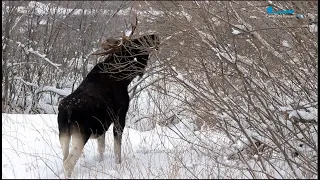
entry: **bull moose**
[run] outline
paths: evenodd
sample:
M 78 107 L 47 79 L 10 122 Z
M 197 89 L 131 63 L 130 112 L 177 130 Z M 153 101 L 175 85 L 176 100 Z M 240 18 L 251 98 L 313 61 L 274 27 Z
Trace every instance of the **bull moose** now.
M 129 106 L 128 86 L 136 76 L 142 76 L 148 61 L 149 56 L 153 48 L 157 49 L 160 42 L 157 34 L 146 35 L 134 39 L 131 37 L 137 25 L 137 17 L 136 22 L 132 27 L 131 35 L 126 36 L 124 32 L 120 39 L 110 38 L 105 41 L 101 46 L 105 51 L 101 53 L 96 53 L 93 55 L 98 55 L 107 56 L 104 61 L 99 63 L 90 71 L 86 77 L 74 92 L 64 98 L 60 103 L 58 109 L 58 118 L 59 138 L 62 149 L 63 157 L 63 161 L 65 176 L 69 178 L 73 171 L 75 165 L 87 141 L 91 138 L 97 139 L 99 156 L 100 160 L 103 160 L 103 155 L 105 148 L 105 133 L 113 122 L 114 124 L 113 128 L 114 140 L 114 151 L 117 164 L 121 162 L 121 147 L 122 133 L 125 126 L 126 116 Z M 69 153 L 69 146 L 71 140 L 71 148 Z

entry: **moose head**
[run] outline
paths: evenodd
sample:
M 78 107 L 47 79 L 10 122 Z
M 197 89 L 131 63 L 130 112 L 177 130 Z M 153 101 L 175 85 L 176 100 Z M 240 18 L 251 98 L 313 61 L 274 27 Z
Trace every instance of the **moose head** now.
M 120 80 L 123 78 L 126 78 L 131 80 L 137 75 L 142 76 L 144 68 L 146 67 L 149 55 L 153 49 L 158 50 L 160 42 L 159 36 L 155 34 L 146 35 L 133 39 L 132 36 L 135 31 L 138 22 L 137 17 L 135 23 L 130 26 L 132 27 L 131 32 L 127 37 L 123 31 L 121 38 L 109 38 L 104 41 L 101 46 L 104 52 L 96 53 L 91 54 L 94 55 L 105 56 L 110 55 L 104 61 L 104 65 L 105 73 L 114 74 L 109 76 L 115 77 Z
M 105 40 L 106 41 L 101 44 L 101 47 L 106 51 L 99 53 L 94 53 L 91 55 L 98 55 L 103 56 L 114 53 L 124 55 L 128 53 L 135 54 L 140 51 L 147 51 L 146 47 L 158 49 L 160 42 L 158 35 L 154 34 L 142 36 L 142 37 L 134 39 L 132 39 L 132 36 L 135 31 L 138 21 L 137 17 L 136 15 L 136 19 L 135 24 L 131 24 L 131 31 L 130 35 L 126 36 L 125 32 L 122 32 L 122 37 L 117 39 L 115 38 L 109 38 Z

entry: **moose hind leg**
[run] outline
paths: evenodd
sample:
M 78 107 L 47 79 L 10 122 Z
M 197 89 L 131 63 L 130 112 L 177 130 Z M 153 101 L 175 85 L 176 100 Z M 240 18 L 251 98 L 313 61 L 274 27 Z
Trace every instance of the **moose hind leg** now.
M 100 162 L 103 161 L 103 154 L 105 150 L 105 133 L 103 134 L 97 138 L 98 145 L 99 159 Z
M 74 169 L 74 167 L 81 154 L 85 144 L 88 140 L 89 139 L 89 135 L 81 135 L 77 133 L 72 135 L 72 142 L 71 149 L 69 155 L 65 161 L 64 162 L 64 166 L 65 174 L 66 178 L 70 178 L 72 173 Z
M 63 156 L 63 163 L 66 160 L 69 154 L 69 146 L 71 137 L 69 133 L 59 133 L 59 140 L 61 145 Z

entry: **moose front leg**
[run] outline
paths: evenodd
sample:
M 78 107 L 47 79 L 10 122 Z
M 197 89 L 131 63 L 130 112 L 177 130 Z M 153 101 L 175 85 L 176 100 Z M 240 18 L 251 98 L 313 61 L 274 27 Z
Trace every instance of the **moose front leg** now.
M 97 138 L 98 145 L 99 159 L 100 162 L 103 161 L 103 154 L 105 150 L 105 133 L 102 134 L 102 135 Z
M 114 119 L 114 125 L 113 129 L 114 139 L 114 149 L 116 161 L 116 163 L 120 164 L 121 162 L 121 148 L 123 131 L 125 126 L 126 115 L 129 107 L 129 96 L 127 90 L 123 91 L 121 91 L 117 90 L 116 92 L 117 92 L 119 96 L 116 96 L 115 98 L 118 103 L 116 105 L 114 111 L 116 115 L 116 119 Z
M 124 125 L 122 126 L 121 127 L 120 123 L 115 123 L 113 128 L 114 140 L 114 150 L 116 161 L 116 163 L 120 164 L 121 162 L 121 149 L 122 135 L 124 127 Z

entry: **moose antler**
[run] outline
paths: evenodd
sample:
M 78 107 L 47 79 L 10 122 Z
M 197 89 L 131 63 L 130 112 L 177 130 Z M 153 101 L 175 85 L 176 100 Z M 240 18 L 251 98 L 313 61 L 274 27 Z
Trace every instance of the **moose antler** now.
M 113 38 L 110 38 L 106 40 L 106 41 L 101 44 L 101 47 L 105 50 L 107 51 L 99 53 L 94 53 L 90 55 L 102 55 L 102 56 L 110 54 L 118 51 L 125 43 L 126 42 L 130 40 L 137 26 L 138 22 L 137 14 L 135 14 L 135 24 L 131 24 L 131 31 L 129 36 L 126 36 L 125 32 L 123 30 L 121 40 L 117 40 Z
M 130 40 L 133 34 L 134 33 L 137 26 L 138 22 L 137 14 L 135 14 L 135 24 L 131 24 L 131 31 L 129 35 L 130 36 L 126 36 L 125 32 L 123 30 L 122 35 L 122 42 L 119 44 L 123 44 L 127 41 Z
M 137 14 L 135 14 L 135 24 L 131 24 L 131 29 L 132 27 L 130 35 L 129 34 L 128 39 L 131 39 L 131 37 L 135 31 L 137 26 L 138 22 Z
M 109 39 L 105 39 L 107 40 L 101 44 L 101 46 L 105 51 L 106 52 L 97 53 L 93 53 L 90 55 L 99 55 L 103 56 L 116 52 L 120 49 L 122 44 L 120 40 L 117 40 L 113 38 L 107 38 Z
M 111 48 L 115 48 L 119 47 L 121 42 L 118 42 L 121 40 L 117 40 L 113 38 L 111 38 L 107 39 L 103 44 L 102 42 L 101 47 L 105 50 L 109 50 Z
M 104 52 L 98 53 L 93 53 L 90 55 L 100 55 L 104 56 L 118 51 L 120 49 L 118 48 L 112 48 Z

